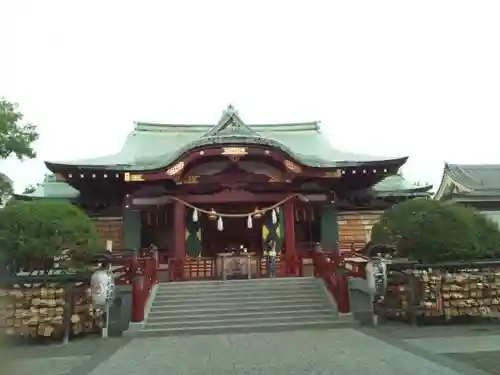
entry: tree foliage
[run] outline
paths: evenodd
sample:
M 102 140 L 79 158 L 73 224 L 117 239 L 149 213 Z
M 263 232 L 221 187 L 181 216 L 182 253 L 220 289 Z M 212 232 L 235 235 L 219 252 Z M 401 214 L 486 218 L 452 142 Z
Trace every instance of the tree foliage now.
M 75 261 L 88 261 L 99 249 L 99 236 L 91 220 L 77 207 L 68 203 L 56 201 L 35 200 L 37 201 L 13 201 L 2 210 L 0 210 L 0 255 L 7 264 L 15 264 L 15 268 L 29 269 L 27 268 L 52 269 L 54 257 L 60 256 L 63 251 L 69 251 Z
M 399 256 L 412 258 L 424 262 L 454 261 L 491 258 L 500 257 L 500 232 L 497 224 L 479 213 L 475 209 L 456 204 L 448 203 L 427 199 L 417 199 L 397 204 L 383 214 L 380 221 L 372 228 L 372 242 L 394 245 Z
M 4 99 L 0 98 L 0 161 L 14 155 L 21 160 L 25 158 L 31 159 L 36 157 L 36 153 L 33 147 L 33 144 L 39 137 L 35 124 L 23 123 L 23 115 L 19 110 L 17 104 L 8 101 Z M 4 204 L 5 202 L 12 193 L 12 181 L 3 174 L 0 173 L 0 204 Z
M 6 175 L 0 172 L 0 207 L 1 207 L 7 202 L 9 198 L 13 193 L 13 183 L 11 179 Z

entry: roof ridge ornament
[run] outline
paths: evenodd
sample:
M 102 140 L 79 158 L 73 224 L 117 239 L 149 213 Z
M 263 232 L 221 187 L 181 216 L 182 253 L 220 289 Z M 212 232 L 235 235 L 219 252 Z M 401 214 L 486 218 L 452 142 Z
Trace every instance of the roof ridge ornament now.
M 232 114 L 238 115 L 238 112 L 232 104 L 229 104 L 225 110 L 223 112 L 223 116 L 226 115 L 234 115 Z
M 255 137 L 260 137 L 260 135 L 243 122 L 239 116 L 238 112 L 232 104 L 229 104 L 223 112 L 222 116 L 218 123 L 211 128 L 203 137 L 212 137 L 220 135 L 243 135 Z

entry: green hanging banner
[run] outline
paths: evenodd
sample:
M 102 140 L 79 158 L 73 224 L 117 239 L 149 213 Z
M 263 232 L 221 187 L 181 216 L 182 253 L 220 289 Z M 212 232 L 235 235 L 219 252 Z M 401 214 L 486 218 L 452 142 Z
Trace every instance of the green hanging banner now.
M 201 229 L 200 218 L 196 221 L 193 220 L 193 209 L 186 209 L 186 228 L 185 232 L 186 254 L 189 257 L 197 257 L 201 256 L 202 249 L 201 238 Z
M 275 216 L 276 222 L 273 222 L 273 210 L 266 212 L 263 217 L 262 232 L 263 249 L 266 251 L 268 241 L 272 240 L 276 241 L 276 250 L 279 254 L 282 250 L 283 238 L 284 233 L 283 222 L 283 215 L 282 210 L 276 211 L 275 209 Z

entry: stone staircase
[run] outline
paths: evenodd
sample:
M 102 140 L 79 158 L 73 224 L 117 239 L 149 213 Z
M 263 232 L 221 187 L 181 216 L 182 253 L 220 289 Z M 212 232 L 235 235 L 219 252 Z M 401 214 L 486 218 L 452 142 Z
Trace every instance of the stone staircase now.
M 335 305 L 325 290 L 320 279 L 309 277 L 287 278 L 223 281 L 184 282 L 161 283 L 152 297 L 153 301 L 144 326 L 140 331 L 139 336 L 162 336 L 186 334 L 225 333 L 239 333 L 277 331 L 304 329 L 314 329 L 337 328 L 356 325 L 351 315 L 339 315 Z

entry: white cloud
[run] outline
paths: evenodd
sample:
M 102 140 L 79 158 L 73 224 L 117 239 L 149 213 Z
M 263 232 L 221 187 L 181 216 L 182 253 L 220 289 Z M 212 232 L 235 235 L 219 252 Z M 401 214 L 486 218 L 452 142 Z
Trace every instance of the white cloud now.
M 118 150 L 135 120 L 150 120 L 178 123 L 216 122 L 228 102 L 233 102 L 246 122 L 322 120 L 323 128 L 336 146 L 349 151 L 385 155 L 411 155 L 406 174 L 412 179 L 438 184 L 444 160 L 467 163 L 482 162 L 500 163 L 497 140 L 499 134 L 500 70 L 500 3 L 496 1 L 333 1 L 171 1 L 89 1 L 80 3 L 58 0 L 34 1 L 2 0 L 0 31 L 6 36 L 0 61 L 0 95 L 19 102 L 28 120 L 39 124 L 42 136 L 37 148 L 41 160 L 21 164 L 15 161 L 4 162 L 3 170 L 15 180 L 17 190 L 43 176 L 43 160 L 58 160 L 97 156 Z

